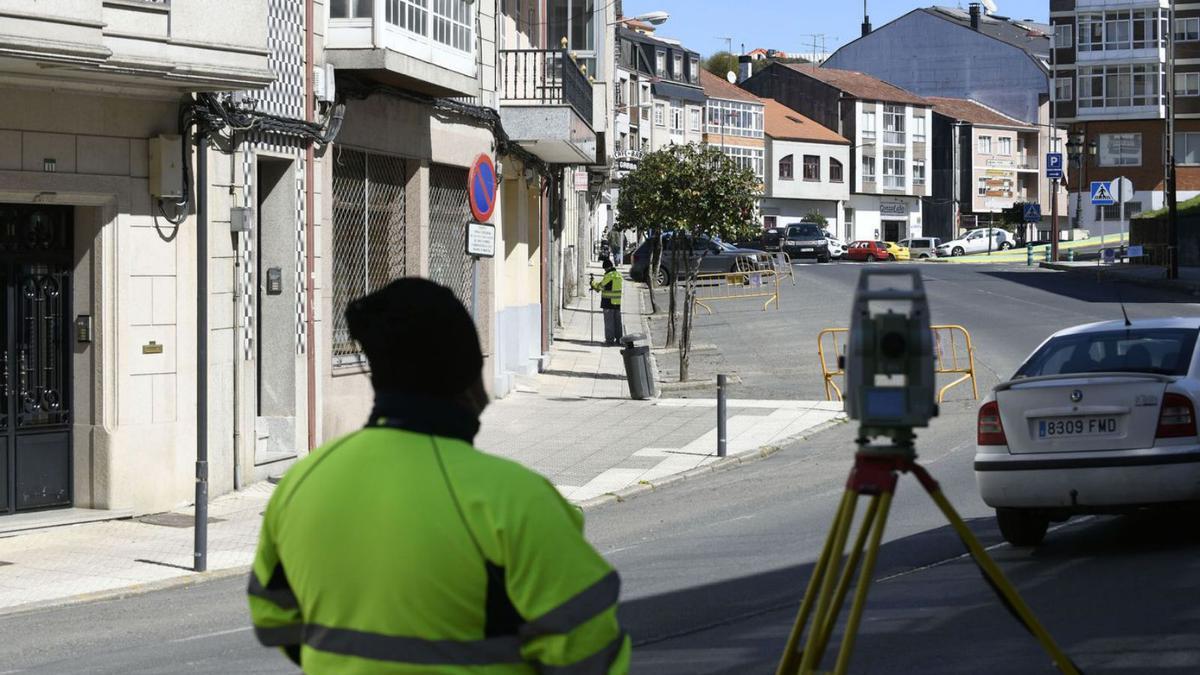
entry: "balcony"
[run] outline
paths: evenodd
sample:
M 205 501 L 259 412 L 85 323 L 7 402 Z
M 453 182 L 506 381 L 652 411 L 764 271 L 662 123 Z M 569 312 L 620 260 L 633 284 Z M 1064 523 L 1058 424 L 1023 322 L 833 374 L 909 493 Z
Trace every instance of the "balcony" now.
M 546 162 L 558 164 L 590 164 L 596 162 L 597 136 L 593 126 L 593 86 L 566 50 L 500 50 L 499 94 L 501 119 L 505 129 L 514 141 Z
M 1018 154 L 1015 159 L 1016 167 L 1019 170 L 1035 171 L 1039 170 L 1039 159 L 1037 155 L 1027 154 Z
M 885 130 L 883 133 L 883 141 L 885 145 L 897 145 L 902 146 L 906 144 L 906 134 L 902 131 L 893 131 Z
M 351 71 L 382 84 L 439 97 L 479 96 L 480 92 L 476 60 L 474 27 L 479 3 L 457 0 L 429 3 L 422 0 L 336 0 L 331 3 L 326 42 L 328 59 L 338 69 Z
M 0 72 L 12 79 L 37 86 L 110 87 L 131 86 L 173 94 L 196 91 L 238 90 L 263 87 L 275 79 L 267 63 L 267 0 L 248 0 L 223 4 L 220 16 L 213 15 L 208 0 L 45 0 L 35 3 L 4 2 L 7 8 L 0 24 Z
M 884 174 L 882 185 L 885 190 L 906 190 L 906 177 L 902 175 L 896 175 Z

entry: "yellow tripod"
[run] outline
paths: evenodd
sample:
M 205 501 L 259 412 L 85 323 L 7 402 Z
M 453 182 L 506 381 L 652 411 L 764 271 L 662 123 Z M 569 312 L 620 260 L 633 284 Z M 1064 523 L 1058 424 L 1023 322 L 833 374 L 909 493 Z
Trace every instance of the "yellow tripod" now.
M 840 505 L 821 555 L 814 569 L 776 675 L 812 674 L 819 668 L 845 599 L 856 568 L 862 564 L 851 608 L 833 672 L 840 675 L 847 672 L 856 634 L 866 602 L 868 591 L 899 474 L 911 472 L 946 517 L 1003 603 L 1038 641 L 1061 673 L 1077 675 L 1081 672 L 1060 649 L 953 508 L 929 473 L 917 463 L 915 452 L 909 447 L 865 448 L 858 452 Z M 870 500 L 852 549 L 842 566 L 843 552 L 851 531 L 858 497 L 868 495 Z M 815 619 L 800 650 L 801 639 L 815 608 Z M 834 575 L 840 565 L 841 573 Z

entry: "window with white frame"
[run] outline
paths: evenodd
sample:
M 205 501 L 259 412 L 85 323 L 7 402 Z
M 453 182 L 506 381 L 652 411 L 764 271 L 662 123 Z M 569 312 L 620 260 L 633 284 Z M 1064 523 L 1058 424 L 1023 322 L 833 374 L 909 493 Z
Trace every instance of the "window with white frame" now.
M 803 155 L 803 180 L 812 182 L 821 180 L 821 158 L 817 155 Z
M 1200 41 L 1200 17 L 1188 17 L 1186 18 L 1177 18 L 1175 22 L 1175 39 L 1178 41 Z
M 1196 132 L 1178 132 L 1175 137 L 1175 155 L 1177 164 L 1186 165 L 1200 165 L 1200 133 Z
M 707 118 L 706 129 L 707 133 L 759 138 L 763 138 L 763 121 L 764 109 L 762 105 L 753 103 L 710 98 L 707 102 Z
M 665 77 L 667 65 L 666 52 L 665 50 L 656 50 L 656 75 L 659 77 Z
M 1080 68 L 1078 76 L 1078 102 L 1080 108 L 1117 108 L 1122 107 L 1163 105 L 1163 101 L 1159 84 L 1163 76 L 1162 64 L 1115 64 Z
M 641 112 L 641 119 L 649 121 L 651 113 L 651 106 L 647 104 L 651 103 L 651 88 L 649 83 L 642 83 L 640 86 L 640 95 L 637 103 Z
M 918 114 L 918 116 L 915 116 L 912 121 L 912 130 L 913 142 L 926 142 L 926 118 L 922 115 Z
M 1196 96 L 1200 95 L 1200 72 L 1189 72 L 1185 73 L 1175 73 L 1175 93 L 1179 96 Z
M 655 126 L 666 127 L 666 106 L 662 103 L 656 102 L 654 105 L 654 122 Z
M 689 78 L 690 82 L 694 83 L 698 83 L 699 79 L 699 59 L 693 56 L 690 61 Z
M 676 134 L 681 134 L 685 131 L 684 122 L 684 112 L 681 104 L 677 101 L 673 101 L 671 105 L 671 131 Z
M 1009 137 L 1000 137 L 996 139 L 997 141 L 997 154 L 1004 156 L 1012 156 L 1012 139 Z
M 912 183 L 914 187 L 919 186 L 924 186 L 926 182 L 926 165 L 924 160 L 913 160 L 912 165 Z
M 1054 47 L 1061 49 L 1069 48 L 1073 46 L 1073 25 L 1068 23 L 1055 24 L 1054 41 Z
M 365 18 L 369 18 L 373 16 L 374 1 L 369 0 L 332 0 L 329 5 L 330 9 L 330 18 L 335 19 Z
M 764 174 L 764 150 L 761 148 L 754 148 L 739 146 L 723 146 L 722 151 L 739 166 L 753 172 L 757 179 L 762 182 Z
M 688 107 L 689 130 L 695 132 L 700 132 L 702 129 L 702 117 L 700 108 L 696 107 Z
M 780 180 L 794 180 L 794 156 L 789 154 L 779 160 L 778 165 L 778 176 Z
M 872 183 L 876 181 L 876 158 L 873 156 L 864 156 L 862 159 L 862 180 L 864 183 L 868 182 Z
M 885 144 L 889 144 L 904 145 L 906 141 L 905 136 L 905 110 L 903 106 L 885 105 L 883 109 L 883 125 L 884 136 L 883 140 Z
M 457 50 L 469 53 L 473 52 L 474 3 L 469 0 L 385 0 L 385 22 L 406 31 L 425 37 Z M 368 0 L 334 0 L 330 6 L 330 19 L 370 16 L 373 3 Z
M 885 149 L 883 155 L 883 188 L 888 189 L 903 189 L 907 186 L 905 180 L 906 172 L 906 151 L 898 149 Z
M 673 56 L 673 70 L 672 77 L 676 80 L 682 80 L 684 75 L 683 70 L 684 59 L 682 54 L 676 53 Z
M 863 111 L 862 116 L 861 138 L 865 141 L 876 139 L 876 122 L 875 113 L 872 109 L 871 111 Z
M 1140 166 L 1142 162 L 1142 133 L 1115 133 L 1113 134 L 1099 134 L 1098 139 L 1098 166 Z
M 1073 97 L 1073 79 L 1070 77 L 1057 77 L 1055 80 L 1055 101 L 1070 101 Z
M 1120 10 L 1080 13 L 1077 18 L 1079 26 L 1078 37 L 1078 52 L 1159 48 L 1163 46 L 1165 10 L 1153 9 Z
M 829 181 L 835 183 L 840 183 L 844 182 L 843 164 L 840 160 L 831 157 L 829 161 Z
M 978 137 L 977 150 L 978 154 L 993 154 L 992 136 L 988 136 L 982 135 Z

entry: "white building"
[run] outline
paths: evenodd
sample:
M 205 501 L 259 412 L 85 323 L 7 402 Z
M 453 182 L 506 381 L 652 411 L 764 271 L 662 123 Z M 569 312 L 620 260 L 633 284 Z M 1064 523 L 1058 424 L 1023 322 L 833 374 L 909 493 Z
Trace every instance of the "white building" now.
M 765 129 L 767 137 L 765 193 L 760 206 L 764 227 L 790 223 L 814 212 L 824 215 L 829 232 L 843 232 L 842 215 L 850 197 L 849 166 L 850 158 L 850 141 L 831 130 L 771 99 L 765 99 Z

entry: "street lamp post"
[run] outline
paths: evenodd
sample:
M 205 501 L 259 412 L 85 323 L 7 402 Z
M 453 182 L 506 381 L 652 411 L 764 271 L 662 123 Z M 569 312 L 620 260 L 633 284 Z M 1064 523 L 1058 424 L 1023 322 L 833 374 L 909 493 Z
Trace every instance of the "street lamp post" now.
M 1067 143 L 1067 152 L 1070 160 L 1077 170 L 1077 192 L 1076 225 L 1080 222 L 1082 215 L 1083 199 L 1082 195 L 1083 187 L 1083 175 L 1087 157 L 1095 157 L 1098 153 L 1098 145 L 1096 141 L 1086 141 L 1086 134 L 1082 131 L 1075 131 L 1070 134 Z M 1057 221 L 1052 228 L 1051 259 L 1057 262 L 1059 250 L 1059 240 L 1060 236 Z

